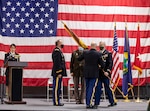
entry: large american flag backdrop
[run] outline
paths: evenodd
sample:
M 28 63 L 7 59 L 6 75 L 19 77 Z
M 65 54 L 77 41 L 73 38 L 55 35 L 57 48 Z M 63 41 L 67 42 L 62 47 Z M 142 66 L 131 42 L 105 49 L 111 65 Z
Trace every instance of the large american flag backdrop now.
M 146 73 L 148 68 L 150 70 L 150 4 L 149 0 L 85 0 L 21 0 L 0 0 L 0 62 L 0 66 L 4 66 L 3 65 L 4 54 L 9 51 L 9 45 L 14 42 L 17 46 L 17 51 L 21 56 L 21 61 L 25 61 L 28 62 L 28 67 L 25 68 L 23 74 L 24 80 L 24 86 L 46 86 L 47 79 L 51 77 L 52 61 L 51 55 L 52 51 L 55 46 L 55 41 L 58 39 L 62 39 L 65 45 L 63 50 L 65 57 L 66 61 L 67 73 L 70 77 L 69 68 L 71 54 L 77 47 L 76 42 L 68 34 L 65 30 L 61 21 L 62 21 L 71 29 L 89 46 L 91 41 L 95 41 L 99 44 L 99 41 L 105 41 L 107 45 L 108 50 L 112 51 L 113 42 L 114 34 L 114 22 L 116 22 L 116 29 L 118 40 L 120 68 L 122 70 L 123 58 L 124 35 L 125 23 L 125 19 L 127 20 L 128 30 L 128 36 L 130 41 L 131 61 L 134 62 L 135 51 L 138 21 L 140 21 L 140 27 L 141 45 L 142 51 L 140 56 L 142 60 L 143 75 L 142 73 L 141 78 L 141 85 L 143 85 L 147 82 L 150 82 L 150 74 Z M 137 86 L 137 71 L 132 70 L 133 78 L 133 84 Z M 122 79 L 122 71 L 120 72 L 120 76 Z M 120 80 L 119 84 L 120 86 L 122 82 Z

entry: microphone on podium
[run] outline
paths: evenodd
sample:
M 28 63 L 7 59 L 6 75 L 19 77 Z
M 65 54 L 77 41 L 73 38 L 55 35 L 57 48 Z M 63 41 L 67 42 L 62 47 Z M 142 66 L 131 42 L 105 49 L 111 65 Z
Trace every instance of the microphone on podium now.
M 18 60 L 17 61 L 19 60 L 20 56 L 21 55 L 14 55 L 14 58 Z

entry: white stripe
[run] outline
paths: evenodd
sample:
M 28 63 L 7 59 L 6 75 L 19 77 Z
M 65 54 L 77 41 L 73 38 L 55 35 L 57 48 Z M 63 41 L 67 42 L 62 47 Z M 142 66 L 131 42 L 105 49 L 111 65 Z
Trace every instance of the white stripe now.
M 51 53 L 20 53 L 20 57 L 21 55 L 20 59 L 21 61 L 30 62 L 52 62 L 52 58 Z M 146 62 L 150 61 L 150 53 L 145 53 L 140 55 L 142 59 L 142 62 Z M 71 53 L 64 53 L 65 59 L 66 62 L 70 62 L 71 58 Z M 4 56 L 5 52 L 0 51 L 0 59 L 3 60 L 4 58 Z M 119 54 L 119 61 L 122 62 L 123 62 L 123 54 Z M 131 62 L 134 62 L 135 55 L 134 54 L 130 54 L 131 58 Z
M 60 4 L 58 10 L 59 8 L 58 13 L 73 13 L 88 14 L 112 14 L 110 15 L 115 14 L 119 14 L 123 15 L 121 14 L 128 15 L 150 15 L 149 11 L 150 13 L 150 11 L 149 7 L 133 7 L 117 6 L 95 6 L 91 5 L 93 6 L 77 5 L 68 5 Z
M 150 61 L 150 53 L 145 53 L 140 55 L 141 59 L 142 62 L 146 62 Z M 134 54 L 130 54 L 131 62 L 134 62 L 135 56 Z M 123 54 L 119 54 L 119 58 L 120 60 L 119 61 L 123 62 Z
M 51 76 L 51 71 L 53 70 L 34 70 L 24 69 L 23 73 L 23 77 L 26 78 L 50 78 Z M 70 74 L 70 70 L 67 70 L 67 77 L 71 77 Z
M 64 23 L 71 29 L 77 29 L 82 30 L 80 29 L 85 30 L 114 30 L 114 22 L 100 22 L 90 21 L 92 22 L 88 21 L 75 21 L 63 20 Z M 146 23 L 140 23 L 140 31 L 144 31 L 148 30 L 146 31 L 150 30 L 150 23 L 148 22 L 144 22 Z M 127 22 L 128 30 L 132 30 L 137 31 L 137 22 Z M 116 23 L 117 29 L 118 30 L 125 30 L 125 22 L 118 22 Z M 58 21 L 58 29 L 64 29 L 63 24 L 62 25 L 61 21 Z
M 145 73 L 148 71 L 150 71 L 150 69 L 143 69 L 142 74 L 141 73 L 140 78 L 150 77 L 150 73 L 148 74 Z M 132 78 L 138 78 L 138 71 L 136 70 L 132 70 Z M 120 76 L 122 79 L 123 75 L 123 71 L 121 69 L 120 73 L 121 71 Z
M 77 44 L 72 37 L 19 37 L 21 38 L 17 37 L 1 37 L 0 35 L 0 39 L 1 43 L 6 44 L 4 45 L 9 45 L 13 43 L 17 44 L 15 45 L 24 46 L 40 46 L 51 45 L 55 45 L 55 41 L 59 39 L 63 39 L 62 40 L 65 45 L 76 46 L 77 46 Z M 90 38 L 80 37 L 81 41 L 82 39 L 83 41 L 86 45 L 90 46 L 91 42 L 94 41 L 95 41 L 98 45 L 100 41 L 104 41 L 106 44 L 106 46 L 113 46 L 113 38 L 114 40 L 113 36 L 111 39 L 110 37 L 106 38 L 88 37 Z M 150 46 L 150 37 L 146 37 L 148 38 L 141 38 L 141 46 Z M 136 38 L 129 38 L 130 46 L 136 46 Z M 124 46 L 124 37 L 122 38 L 118 38 L 118 46 Z
M 19 53 L 20 57 L 20 61 L 29 62 L 52 62 L 52 53 Z M 65 60 L 70 62 L 71 54 L 72 53 L 64 53 L 65 59 Z M 0 52 L 0 59 L 4 60 L 2 59 L 4 59 L 5 52 Z
M 51 76 L 51 70 L 34 70 L 24 69 L 23 73 L 23 77 L 26 78 L 50 78 Z M 144 69 L 143 72 L 143 73 L 140 77 L 140 78 L 149 77 L 150 77 L 150 73 L 146 75 L 146 71 L 148 71 Z M 136 70 L 132 70 L 132 76 L 133 78 L 137 78 L 138 76 L 138 72 Z M 67 77 L 70 77 L 70 70 L 67 70 Z M 121 69 L 120 72 L 120 76 L 122 79 L 122 74 L 123 74 Z

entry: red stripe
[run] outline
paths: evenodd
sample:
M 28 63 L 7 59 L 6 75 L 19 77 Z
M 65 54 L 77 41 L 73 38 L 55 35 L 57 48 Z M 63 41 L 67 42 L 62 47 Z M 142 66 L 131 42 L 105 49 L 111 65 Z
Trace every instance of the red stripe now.
M 108 37 L 112 38 L 114 36 L 114 32 L 113 28 L 112 30 L 84 30 L 80 29 L 82 30 L 76 29 L 77 30 L 73 29 L 72 31 L 77 35 L 80 37 L 84 37 L 89 38 L 89 37 L 98 38 L 108 38 Z M 57 32 L 57 36 L 69 36 L 65 29 L 58 29 Z M 146 38 L 150 37 L 150 31 L 140 31 L 140 38 Z M 135 38 L 137 35 L 137 31 L 132 31 L 128 30 L 128 36 L 131 38 Z M 120 38 L 124 38 L 124 30 L 117 30 L 117 37 Z
M 17 52 L 20 53 L 31 53 L 29 54 L 38 53 L 42 53 L 40 54 L 44 53 L 42 54 L 47 53 L 52 53 L 53 50 L 55 46 L 54 45 L 51 45 L 47 46 L 17 46 Z M 76 50 L 78 46 L 75 46 L 65 45 L 63 49 L 61 50 L 65 53 L 71 53 L 75 50 Z M 148 53 L 150 53 L 150 46 L 145 46 L 147 47 L 141 47 L 141 54 Z M 9 45 L 6 45 L 0 44 L 0 51 L 8 52 L 9 50 Z M 119 46 L 119 53 L 123 53 L 124 51 L 124 46 Z M 135 48 L 137 47 L 130 47 L 130 53 L 133 54 L 135 53 Z M 107 46 L 107 48 L 106 46 L 107 50 L 112 51 L 112 46 Z M 101 38 L 98 40 L 101 41 Z M 97 49 L 99 50 L 98 46 Z
M 114 0 L 116 1 L 112 0 L 114 1 L 110 0 L 93 0 L 95 1 L 91 0 L 59 0 L 59 4 L 63 4 L 76 5 L 91 5 L 106 6 L 127 6 L 142 7 L 150 7 L 150 4 L 148 0 L 133 0 L 127 1 L 129 0 Z
M 52 69 L 53 63 L 54 62 L 28 62 L 28 66 L 24 68 L 27 69 L 34 69 L 32 70 L 37 69 L 50 69 L 48 70 Z M 66 62 L 66 68 L 69 69 L 70 69 L 70 62 Z M 4 65 L 3 64 L 3 60 L 0 60 L 0 66 Z
M 145 77 L 147 78 L 140 78 L 140 86 L 146 85 L 146 81 L 148 83 L 150 83 L 150 77 Z M 137 78 L 133 78 L 132 81 L 133 81 L 133 85 L 136 86 L 138 85 L 138 79 Z M 122 86 L 122 79 L 120 79 L 120 81 L 118 85 L 118 86 Z
M 28 62 L 28 67 L 25 68 L 28 69 L 34 69 L 32 70 L 37 69 L 52 69 L 52 64 L 54 63 L 50 62 Z M 148 62 L 142 62 L 141 64 L 141 68 L 144 69 L 149 69 L 150 67 L 150 61 L 146 61 Z M 70 69 L 70 62 L 66 62 L 66 68 L 69 69 Z M 120 70 L 122 70 L 123 66 L 123 62 L 120 62 L 119 67 L 120 65 Z M 3 64 L 3 60 L 0 60 L 0 66 L 4 65 Z
M 107 15 L 109 14 L 81 14 L 77 13 L 79 14 L 69 13 L 59 13 L 58 16 L 58 20 L 64 20 L 79 21 L 87 21 L 91 22 L 89 21 L 109 22 L 113 22 L 115 21 L 120 22 L 124 22 L 125 20 L 125 18 L 127 18 L 127 22 L 136 22 L 140 20 L 140 22 L 150 22 L 150 19 L 148 19 L 148 14 L 147 16 L 145 15 L 128 15 L 114 14 L 116 15 L 112 14 Z
M 47 82 L 49 78 L 24 78 L 23 81 L 23 86 L 47 86 Z M 71 78 L 63 78 L 63 84 L 64 86 L 68 86 L 68 80 Z
M 47 86 L 47 82 L 48 78 L 24 78 L 23 81 L 23 86 Z M 149 82 L 150 84 L 150 77 L 146 77 L 148 78 L 140 78 L 140 84 L 141 82 L 140 86 L 142 86 L 146 84 L 146 80 L 148 84 Z M 63 82 L 64 84 L 62 85 L 66 86 L 69 84 L 67 84 L 69 79 L 70 78 L 63 78 Z M 137 86 L 138 80 L 137 78 L 133 78 L 133 85 L 136 86 Z M 122 86 L 122 79 L 120 79 L 118 86 Z M 0 78 L 0 84 L 2 80 L 2 79 L 1 75 Z
M 53 65 L 53 63 L 51 62 L 28 62 L 28 67 L 24 68 L 27 69 L 52 69 Z M 70 69 L 70 62 L 66 62 L 66 68 L 69 69 Z

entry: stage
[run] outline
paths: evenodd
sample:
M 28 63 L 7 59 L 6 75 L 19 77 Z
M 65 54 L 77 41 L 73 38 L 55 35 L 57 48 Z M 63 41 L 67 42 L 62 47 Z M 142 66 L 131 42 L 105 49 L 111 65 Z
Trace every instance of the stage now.
M 11 110 L 26 111 L 28 110 L 33 111 L 89 111 L 92 109 L 87 109 L 85 108 L 85 104 L 79 105 L 75 104 L 75 102 L 67 102 L 67 99 L 66 101 L 65 99 L 63 103 L 66 105 L 62 106 L 54 106 L 52 105 L 52 101 L 47 102 L 47 100 L 45 99 L 37 98 L 39 99 L 33 98 L 24 98 L 23 100 L 27 102 L 27 104 L 0 104 L 0 110 L 9 110 L 13 111 Z M 108 103 L 108 100 L 104 101 L 102 101 L 99 107 L 97 108 L 99 109 L 93 109 L 91 110 L 102 111 L 146 111 L 147 109 L 148 104 L 147 100 L 142 100 L 144 101 L 140 103 L 132 102 L 134 101 L 128 102 L 123 102 L 123 100 L 118 100 L 118 102 L 117 106 L 112 107 L 108 107 L 106 106 L 110 103 Z

